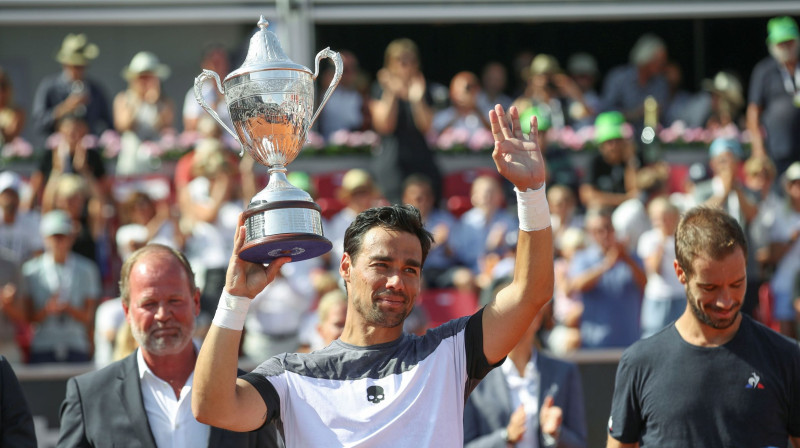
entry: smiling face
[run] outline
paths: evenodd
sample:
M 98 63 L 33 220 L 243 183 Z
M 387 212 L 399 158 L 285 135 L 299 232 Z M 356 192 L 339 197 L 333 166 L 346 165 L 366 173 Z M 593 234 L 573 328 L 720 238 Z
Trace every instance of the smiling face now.
M 391 230 L 378 226 L 370 229 L 364 236 L 360 251 L 353 255 L 345 252 L 340 265 L 340 272 L 347 286 L 349 304 L 347 321 L 355 326 L 376 327 L 396 329 L 398 333 L 402 331 L 402 323 L 411 311 L 420 288 L 420 277 L 422 262 L 422 247 L 419 239 L 411 233 Z
M 744 253 L 741 248 L 737 248 L 717 261 L 704 254 L 697 254 L 692 263 L 693 274 L 687 274 L 676 261 L 674 265 L 677 276 L 686 289 L 688 304 L 695 319 L 702 325 L 718 330 L 728 329 L 738 321 L 746 289 L 746 262 Z
M 185 270 L 177 259 L 167 252 L 153 252 L 145 255 L 137 260 L 131 270 L 129 278 L 129 304 L 123 306 L 134 337 L 142 349 L 154 356 L 159 356 L 177 354 L 188 348 L 193 350 L 191 340 L 195 325 L 195 318 L 199 313 L 199 291 L 193 292 Z

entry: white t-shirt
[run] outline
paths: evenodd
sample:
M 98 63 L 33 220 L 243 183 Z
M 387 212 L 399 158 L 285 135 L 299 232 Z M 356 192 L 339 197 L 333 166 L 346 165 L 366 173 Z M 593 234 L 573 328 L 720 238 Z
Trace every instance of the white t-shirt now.
M 269 410 L 268 420 L 276 419 L 287 447 L 372 447 L 409 446 L 426 447 L 463 445 L 463 413 L 466 397 L 491 369 L 483 353 L 481 315 L 480 311 L 474 315 L 451 321 L 420 336 L 405 334 L 396 341 L 367 347 L 357 347 L 337 340 L 323 350 L 306 354 L 288 353 L 271 358 L 243 377 L 259 390 Z

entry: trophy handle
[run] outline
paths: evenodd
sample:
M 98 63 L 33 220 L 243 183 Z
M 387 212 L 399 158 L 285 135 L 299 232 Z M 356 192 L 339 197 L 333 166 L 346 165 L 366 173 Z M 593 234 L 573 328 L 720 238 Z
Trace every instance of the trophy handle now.
M 223 87 L 219 76 L 215 71 L 204 69 L 201 74 L 195 78 L 194 87 L 194 91 L 196 100 L 203 108 L 207 112 L 243 147 L 239 155 L 243 157 L 244 151 L 244 146 L 237 134 L 228 127 L 220 118 L 214 109 L 209 106 L 204 99 L 202 93 L 202 84 L 208 79 L 214 79 L 219 92 L 224 95 Z
M 330 96 L 338 85 L 341 79 L 343 71 L 343 64 L 341 56 L 339 53 L 331 50 L 327 47 L 319 52 L 316 56 L 315 61 L 315 71 L 312 80 L 316 80 L 319 74 L 319 63 L 322 58 L 329 58 L 334 62 L 335 68 L 335 73 L 327 90 L 321 100 L 318 108 L 313 114 L 309 128 L 314 124 L 319 114 L 327 102 Z

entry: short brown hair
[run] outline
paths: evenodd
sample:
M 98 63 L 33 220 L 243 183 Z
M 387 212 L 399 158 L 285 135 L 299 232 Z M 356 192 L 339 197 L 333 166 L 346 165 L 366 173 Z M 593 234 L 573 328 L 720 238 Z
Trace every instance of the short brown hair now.
M 151 253 L 160 252 L 172 255 L 176 259 L 180 262 L 186 273 L 189 281 L 189 289 L 192 294 L 196 293 L 197 287 L 195 281 L 195 277 L 190 264 L 188 260 L 183 253 L 165 245 L 152 243 L 145 246 L 137 250 L 126 259 L 122 266 L 119 284 L 120 290 L 120 296 L 124 304 L 128 307 L 130 298 L 130 275 L 133 267 L 138 260 Z
M 692 262 L 700 253 L 705 254 L 716 260 L 720 259 L 733 253 L 737 247 L 741 248 L 746 260 L 747 254 L 747 242 L 743 231 L 737 221 L 726 212 L 717 208 L 700 206 L 691 209 L 684 215 L 678 226 L 675 239 L 676 258 L 680 267 L 689 276 L 694 275 Z

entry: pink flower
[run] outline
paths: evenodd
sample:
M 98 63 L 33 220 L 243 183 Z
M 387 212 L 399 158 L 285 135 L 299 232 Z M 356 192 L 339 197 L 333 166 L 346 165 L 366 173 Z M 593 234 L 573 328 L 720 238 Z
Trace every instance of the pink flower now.
M 477 151 L 485 149 L 492 148 L 494 144 L 494 139 L 490 131 L 484 128 L 481 128 L 474 131 L 468 142 L 468 147 L 474 151 Z
M 316 149 L 320 149 L 324 147 L 324 140 L 322 136 L 318 133 L 313 131 L 308 131 L 306 140 L 305 144 L 305 148 Z
M 147 156 L 155 158 L 161 157 L 165 153 L 164 149 L 160 147 L 158 143 L 151 141 L 143 141 L 139 146 L 139 151 L 140 151 Z
M 116 157 L 119 153 L 121 149 L 121 142 L 119 134 L 112 129 L 108 129 L 101 134 L 99 141 L 100 145 L 104 148 L 104 153 L 103 155 L 107 158 L 112 158 Z
M 380 136 L 375 132 L 371 130 L 367 130 L 362 133 L 362 137 L 365 145 L 375 148 L 380 144 Z
M 330 144 L 336 146 L 346 146 L 349 138 L 349 133 L 346 129 L 341 129 L 336 131 L 330 136 L 329 141 Z

